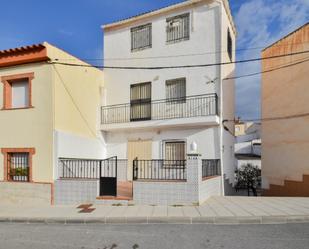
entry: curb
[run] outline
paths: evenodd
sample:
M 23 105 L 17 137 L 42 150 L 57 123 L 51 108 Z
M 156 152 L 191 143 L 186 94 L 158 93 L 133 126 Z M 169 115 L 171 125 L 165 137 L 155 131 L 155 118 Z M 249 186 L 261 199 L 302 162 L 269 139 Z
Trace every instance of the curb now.
M 0 217 L 0 223 L 12 223 L 37 224 L 62 224 L 66 225 L 75 224 L 202 224 L 225 225 L 235 225 L 258 224 L 282 224 L 305 223 L 309 223 L 309 216 L 267 216 L 245 217 L 113 217 L 91 218 L 34 218 Z

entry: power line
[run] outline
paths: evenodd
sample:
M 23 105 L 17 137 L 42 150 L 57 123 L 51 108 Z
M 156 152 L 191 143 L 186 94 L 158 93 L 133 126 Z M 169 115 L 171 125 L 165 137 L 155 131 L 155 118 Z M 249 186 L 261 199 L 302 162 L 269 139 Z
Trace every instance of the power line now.
M 265 118 L 247 119 L 243 119 L 240 121 L 245 122 L 264 122 L 280 120 L 293 119 L 307 117 L 309 117 L 309 113 L 303 113 L 301 114 L 297 114 L 285 116 L 273 117 Z M 236 123 L 236 120 L 226 120 L 228 119 L 224 120 L 223 119 L 222 124 L 224 129 L 231 134 L 234 135 L 234 134 L 225 124 L 225 123 L 230 122 Z
M 174 55 L 166 56 L 159 56 L 141 57 L 121 58 L 82 58 L 82 60 L 93 61 L 119 61 L 136 60 L 155 59 L 173 58 L 186 57 L 195 56 L 199 56 L 211 54 L 223 54 L 229 52 L 225 50 L 223 51 L 218 51 L 201 53 L 187 54 Z M 256 50 L 266 48 L 264 47 L 253 47 L 251 48 L 244 48 L 233 50 L 232 51 L 236 52 L 243 51 Z M 287 47 L 293 45 L 308 44 L 309 42 L 304 42 L 302 43 L 293 43 L 282 45 L 275 45 L 275 47 Z M 59 61 L 67 61 L 80 60 L 76 58 L 71 58 L 63 59 L 57 58 L 54 60 Z
M 309 113 L 301 113 L 303 114 L 298 114 L 283 116 L 274 117 L 264 118 L 247 119 L 243 119 L 240 121 L 247 122 L 254 122 L 271 121 L 280 120 L 293 119 L 305 117 L 308 117 L 309 115 Z M 229 122 L 236 122 L 236 120 L 223 120 L 224 123 Z
M 309 61 L 309 58 L 305 59 L 307 60 L 298 60 L 291 64 L 287 64 L 283 66 L 266 70 L 259 72 L 237 76 L 224 78 L 223 80 L 239 79 L 240 78 L 250 77 L 262 74 L 271 72 L 282 69 L 290 67 L 304 63 Z
M 95 66 L 82 64 L 66 63 L 52 61 L 48 63 L 54 64 L 70 66 L 85 67 L 95 67 L 101 69 L 107 69 L 136 70 L 157 70 L 168 69 L 189 68 L 195 68 L 206 67 L 217 66 L 234 64 L 238 64 L 252 62 L 278 58 L 302 54 L 309 53 L 309 50 L 308 50 L 297 52 L 285 54 L 272 56 L 267 57 L 250 59 L 234 61 L 229 62 L 217 63 L 206 64 L 192 65 L 172 66 L 147 67 L 136 67 L 108 66 Z

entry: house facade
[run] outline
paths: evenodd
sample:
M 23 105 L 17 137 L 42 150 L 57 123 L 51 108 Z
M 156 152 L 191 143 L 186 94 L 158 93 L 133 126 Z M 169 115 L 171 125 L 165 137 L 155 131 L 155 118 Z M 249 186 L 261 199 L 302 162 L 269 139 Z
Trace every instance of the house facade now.
M 0 51 L 0 117 L 1 123 L 0 138 L 0 195 L 1 203 L 45 204 L 49 205 L 54 200 L 55 182 L 58 178 L 58 158 L 64 157 L 93 158 L 103 158 L 105 154 L 105 148 L 97 133 L 98 128 L 100 97 L 100 89 L 103 85 L 103 75 L 101 71 L 91 67 L 70 67 L 49 63 L 56 60 L 76 60 L 80 64 L 88 65 L 63 51 L 47 43 L 42 44 Z
M 234 151 L 234 82 L 231 78 L 234 74 L 235 65 L 231 62 L 235 60 L 235 41 L 236 31 L 227 0 L 191 0 L 104 26 L 104 73 L 88 64 L 47 43 L 15 49 L 0 51 L 0 71 L 3 108 L 0 114 L 2 125 L 0 147 L 0 198 L 13 202 L 33 204 L 33 199 L 37 203 L 71 204 L 90 203 L 102 203 L 120 201 L 144 204 L 165 205 L 200 204 L 212 195 L 227 195 L 232 194 L 235 168 Z
M 295 53 L 299 54 L 268 60 L 263 60 L 262 64 L 263 70 L 276 69 L 271 72 L 263 74 L 262 81 L 262 138 L 263 142 L 262 147 L 262 183 L 265 190 L 263 195 L 272 196 L 309 196 L 309 169 L 308 162 L 309 148 L 308 143 L 309 139 L 308 126 L 309 122 L 307 101 L 309 97 L 308 72 L 309 63 L 307 58 L 307 54 L 302 52 L 309 50 L 309 25 L 308 23 L 263 50 L 262 57 L 268 57 L 276 55 Z
M 143 202 L 157 202 L 147 196 L 156 194 L 145 191 L 152 181 L 153 185 L 147 189 L 162 189 L 167 188 L 162 182 L 187 179 L 179 169 L 187 168 L 187 154 L 194 152 L 200 155 L 199 159 L 205 164 L 216 165 L 217 184 L 210 194 L 218 195 L 227 194 L 231 191 L 234 174 L 234 122 L 227 122 L 223 126 L 223 120 L 234 120 L 234 81 L 224 79 L 234 75 L 235 64 L 209 66 L 183 67 L 178 66 L 216 64 L 235 60 L 235 41 L 236 31 L 227 1 L 199 1 L 188 1 L 110 24 L 104 25 L 104 78 L 103 105 L 101 111 L 101 129 L 106 145 L 107 157 L 117 156 L 124 166 L 122 173 L 126 181 L 133 181 L 133 198 Z M 176 194 L 171 190 L 165 192 L 171 202 Z M 118 166 L 118 173 L 122 170 Z

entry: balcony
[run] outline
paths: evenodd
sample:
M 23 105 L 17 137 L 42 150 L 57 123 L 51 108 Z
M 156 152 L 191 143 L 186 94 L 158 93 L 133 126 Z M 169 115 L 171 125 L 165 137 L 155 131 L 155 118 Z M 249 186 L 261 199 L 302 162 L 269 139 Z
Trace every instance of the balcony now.
M 151 100 L 143 100 L 138 103 L 135 102 L 131 103 L 106 106 L 101 107 L 101 129 L 106 131 L 113 130 L 136 128 L 151 128 L 184 126 L 185 125 L 196 126 L 215 125 L 219 124 L 218 111 L 218 98 L 216 94 L 206 94 L 202 95 L 188 96 L 184 98 L 176 99 L 168 99 L 149 101 Z

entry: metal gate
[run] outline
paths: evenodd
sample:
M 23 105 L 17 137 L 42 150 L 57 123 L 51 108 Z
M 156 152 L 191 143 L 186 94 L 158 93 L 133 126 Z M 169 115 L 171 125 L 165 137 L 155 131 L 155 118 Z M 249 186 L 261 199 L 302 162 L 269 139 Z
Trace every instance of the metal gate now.
M 117 157 L 112 157 L 107 159 L 100 162 L 100 196 L 117 196 Z

